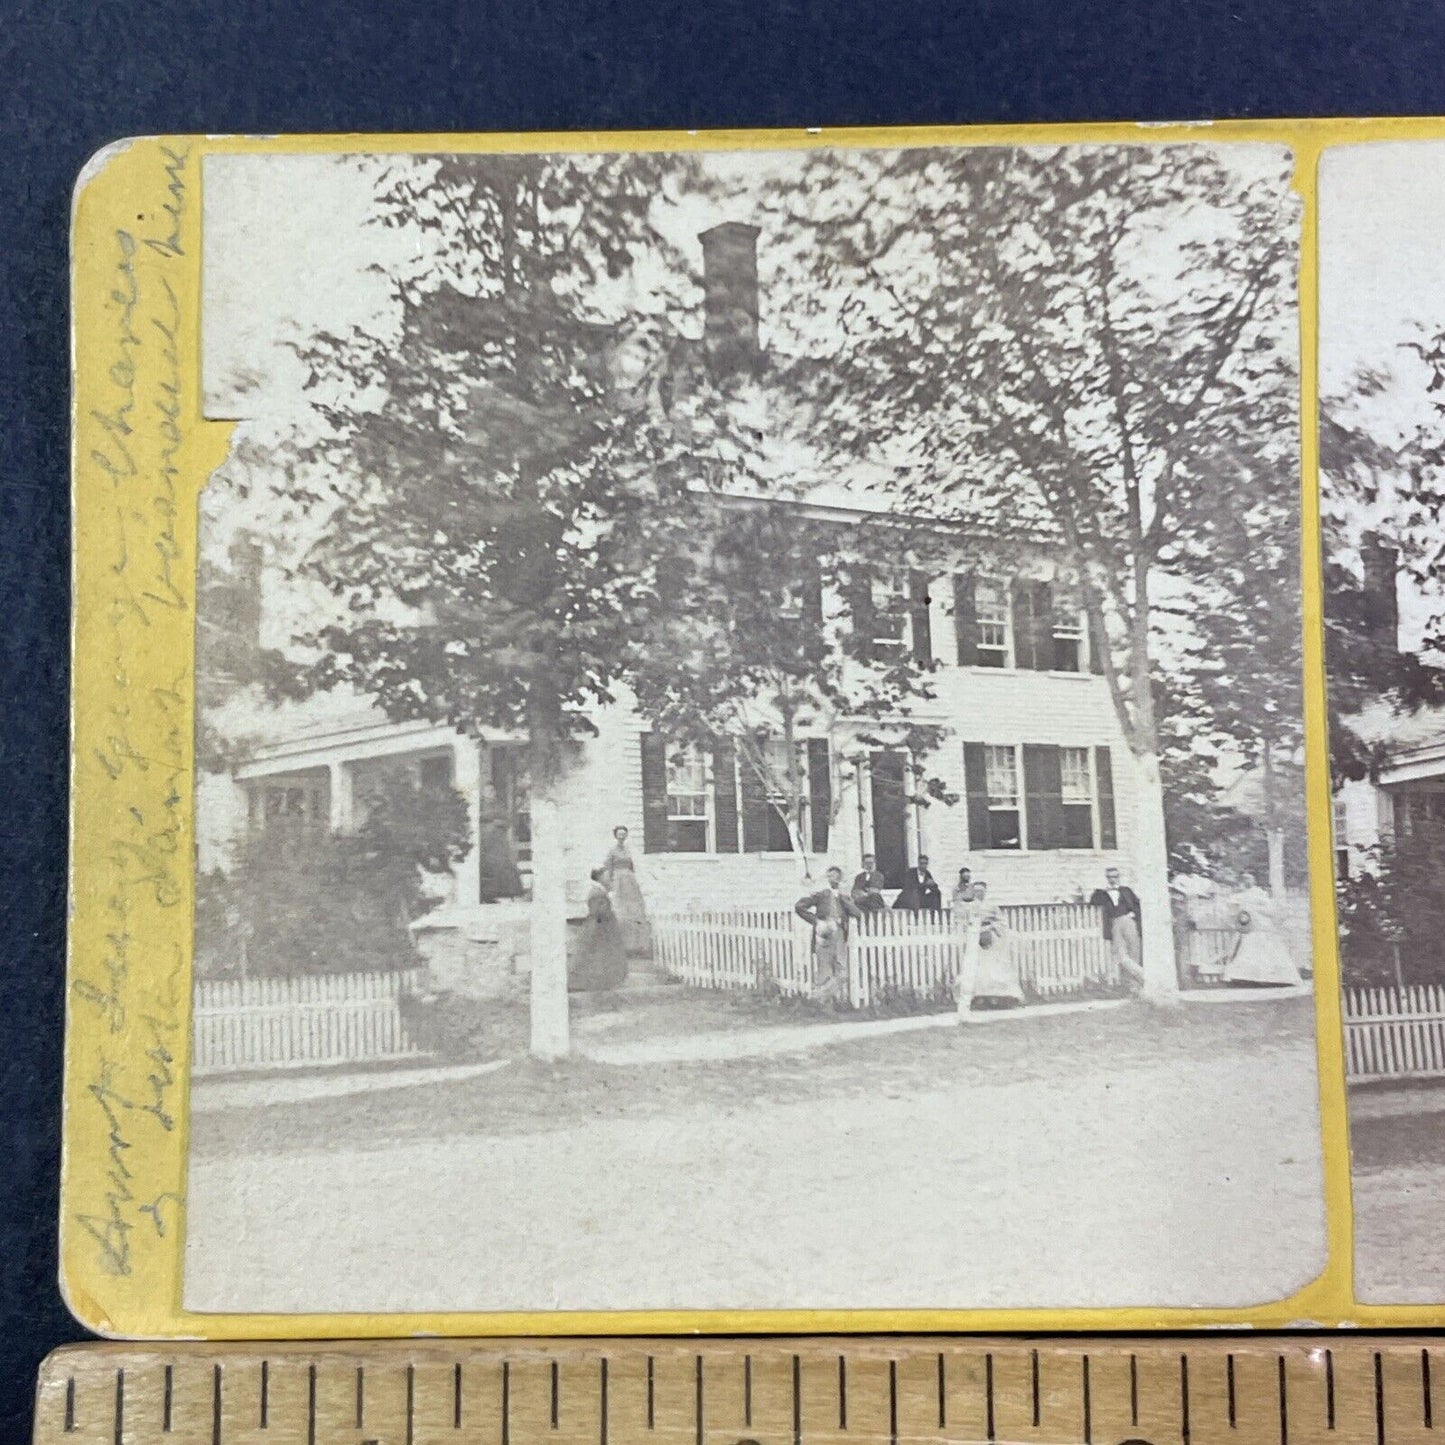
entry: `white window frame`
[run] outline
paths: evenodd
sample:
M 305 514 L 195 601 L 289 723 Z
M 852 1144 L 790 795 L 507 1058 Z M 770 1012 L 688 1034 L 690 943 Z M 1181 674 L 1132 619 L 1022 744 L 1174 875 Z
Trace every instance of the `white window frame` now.
M 913 648 L 912 625 L 912 603 L 909 574 L 905 572 L 874 572 L 869 579 L 873 621 L 870 652 L 873 657 L 890 654 L 902 658 L 910 656 Z M 899 625 L 896 634 L 879 635 L 879 623 L 882 618 L 897 619 Z
M 812 852 L 811 826 L 812 818 L 808 738 L 794 738 L 794 746 L 797 751 L 801 793 L 800 800 L 800 817 L 796 820 L 802 845 L 805 851 Z M 767 752 L 772 753 L 776 750 L 777 757 L 768 761 L 769 776 L 775 773 L 777 765 L 787 766 L 783 751 L 787 740 L 780 736 L 769 736 L 766 745 Z M 740 841 L 742 846 L 742 812 L 741 769 L 751 766 L 738 751 L 734 757 L 737 771 Z M 764 787 L 765 799 L 771 813 L 776 814 L 786 811 L 776 805 L 786 801 L 783 795 Z M 793 856 L 791 848 L 785 851 L 766 849 L 758 856 L 771 857 Z
M 1088 631 L 1085 621 L 1081 600 L 1074 589 L 1055 588 L 1050 639 L 1078 642 L 1079 667 L 1069 671 L 1070 675 L 1087 672 L 1090 665 Z M 1052 671 L 1067 671 L 1053 666 Z
M 684 792 L 673 789 L 676 752 L 670 750 L 665 757 L 665 799 L 668 822 L 693 824 L 702 821 L 705 826 L 705 847 L 700 851 L 711 854 L 716 852 L 715 805 L 712 771 L 709 759 L 701 749 L 690 744 L 681 750 L 687 764 L 696 766 L 700 776 L 700 788 Z M 702 811 L 676 812 L 674 808 L 674 798 L 702 799 Z
M 985 851 L 1014 854 L 1027 852 L 1027 823 L 1025 790 L 1023 784 L 1021 746 L 1017 743 L 985 744 L 985 789 L 989 813 L 1011 812 L 1017 815 L 1019 843 L 1017 849 L 994 845 Z M 1009 753 L 1014 800 L 1012 804 L 997 802 L 992 785 L 992 768 L 995 754 Z
M 1087 805 L 1089 809 L 1089 843 L 1083 848 L 1068 847 L 1052 851 L 1092 851 L 1097 847 L 1100 834 L 1098 811 L 1099 803 L 1099 794 L 1093 746 L 1085 745 L 1059 745 L 1060 777 L 1060 807 L 1078 807 Z M 1082 754 L 1085 796 L 1070 796 L 1065 786 L 1064 762 L 1066 754 Z
M 987 652 L 1000 654 L 1002 659 L 997 668 L 985 663 L 980 666 L 990 666 L 990 670 L 1008 670 L 1014 668 L 1013 643 L 1012 589 L 1007 582 L 991 578 L 979 578 L 975 584 L 974 601 L 975 623 L 977 633 L 976 650 L 980 653 Z M 981 599 L 986 590 L 995 592 L 1001 600 L 1001 617 L 985 620 Z M 1002 646 L 984 643 L 984 626 L 1002 628 Z

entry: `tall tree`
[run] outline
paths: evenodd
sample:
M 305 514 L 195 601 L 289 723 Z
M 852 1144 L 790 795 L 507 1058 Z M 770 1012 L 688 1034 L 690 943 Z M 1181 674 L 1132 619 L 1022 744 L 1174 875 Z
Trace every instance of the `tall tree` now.
M 382 173 L 376 218 L 415 236 L 415 265 L 389 275 L 392 305 L 375 326 L 307 343 L 312 417 L 291 461 L 287 491 L 317 535 L 298 571 L 330 592 L 337 605 L 330 620 L 313 630 L 312 687 L 352 684 L 396 719 L 426 717 L 475 733 L 485 727 L 512 730 L 525 739 L 532 813 L 531 1048 L 540 1057 L 568 1051 L 564 864 L 557 796 L 574 741 L 589 730 L 588 710 L 609 701 L 632 633 L 657 596 L 649 568 L 668 552 L 670 497 L 685 487 L 686 442 L 652 399 L 668 368 L 674 328 L 659 323 L 669 305 L 683 305 L 673 252 L 652 221 L 654 202 L 687 171 L 686 161 L 644 155 L 407 158 Z M 629 278 L 639 256 L 647 258 L 649 312 L 641 310 Z
M 1145 991 L 1163 998 L 1176 992 L 1160 770 L 1161 737 L 1152 694 L 1161 644 L 1160 590 L 1184 541 L 1200 537 L 1259 488 L 1291 487 L 1297 433 L 1294 286 L 1298 211 L 1285 154 L 1239 156 L 1212 146 L 1164 145 L 855 153 L 846 161 L 866 202 L 812 223 L 806 243 L 818 256 L 818 306 L 847 286 L 840 406 L 819 395 L 822 435 L 842 452 L 855 451 L 880 435 L 902 492 L 916 510 L 1051 537 L 1079 589 L 1101 652 L 1109 694 L 1132 755 L 1138 800 L 1134 866 L 1143 903 Z M 804 195 L 826 182 L 823 162 L 780 207 L 805 223 Z
M 842 804 L 844 769 L 878 747 L 906 753 L 913 762 L 906 797 L 918 807 L 957 801 L 927 762 L 943 738 L 943 728 L 918 717 L 932 699 L 928 580 L 940 539 L 896 517 L 818 520 L 797 499 L 715 494 L 701 501 L 692 519 L 690 555 L 675 554 L 669 564 L 665 602 L 639 636 L 629 675 L 639 708 L 671 742 L 718 752 L 740 771 L 744 829 L 786 840 L 804 875 L 811 871 L 810 850 L 823 853 Z

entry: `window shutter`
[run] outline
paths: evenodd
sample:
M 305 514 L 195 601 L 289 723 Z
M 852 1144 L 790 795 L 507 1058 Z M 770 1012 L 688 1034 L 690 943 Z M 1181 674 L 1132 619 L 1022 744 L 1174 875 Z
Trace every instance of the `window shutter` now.
M 1026 812 L 1027 844 L 1030 850 L 1050 850 L 1062 846 L 1062 794 L 1060 753 L 1058 747 L 1024 744 L 1022 750 Z
M 1113 788 L 1111 750 L 1106 745 L 1095 748 L 1095 774 L 1101 850 L 1113 850 L 1118 847 L 1115 804 Z
M 1022 579 L 1016 579 L 1011 585 L 1012 601 L 1011 611 L 1012 619 L 1014 665 L 1016 669 L 1036 670 L 1038 666 L 1036 651 L 1037 628 L 1034 613 L 1033 583 Z
M 736 789 L 736 765 L 734 745 L 731 739 L 721 738 L 714 743 L 713 757 L 715 850 L 719 854 L 737 853 L 739 839 L 739 819 Z
M 873 644 L 875 617 L 871 587 L 872 579 L 870 570 L 860 564 L 853 564 L 849 570 L 848 594 L 854 639 L 854 649 L 857 655 L 867 660 L 873 660 L 874 650 Z
M 923 572 L 915 570 L 910 575 L 910 601 L 912 644 L 912 653 L 915 660 L 925 666 L 930 666 L 933 661 L 929 596 L 929 577 Z
M 983 743 L 965 742 L 964 748 L 965 780 L 969 845 L 974 851 L 991 847 L 990 815 L 988 803 L 986 758 L 985 747 Z
M 1107 638 L 1095 623 L 1092 613 L 1086 614 L 1089 652 L 1089 668 L 1092 673 L 1102 675 L 1104 671 L 1103 658 L 1108 645 Z
M 754 766 L 745 758 L 740 758 L 738 769 L 742 810 L 742 839 L 744 852 L 754 853 L 767 851 L 769 830 L 768 813 L 769 806 L 765 790 Z
M 825 739 L 808 739 L 807 744 L 807 758 L 812 848 L 813 853 L 820 856 L 826 854 L 829 844 L 829 826 L 831 810 L 831 782 L 829 766 L 829 742 Z
M 815 562 L 803 562 L 804 587 L 803 612 L 805 624 L 815 638 L 820 633 L 823 625 L 823 586 L 821 565 Z
M 667 812 L 667 778 L 666 745 L 664 739 L 656 732 L 645 732 L 640 738 L 643 799 L 644 839 L 644 853 L 671 852 Z
M 972 666 L 978 663 L 978 629 L 975 599 L 975 582 L 973 577 L 967 574 L 956 574 L 953 580 L 954 602 L 954 623 L 957 642 L 958 662 L 960 666 Z
M 1034 666 L 1039 670 L 1053 670 L 1055 662 L 1054 642 L 1053 637 L 1054 621 L 1052 587 L 1048 581 L 1023 584 L 1030 590 L 1034 636 Z

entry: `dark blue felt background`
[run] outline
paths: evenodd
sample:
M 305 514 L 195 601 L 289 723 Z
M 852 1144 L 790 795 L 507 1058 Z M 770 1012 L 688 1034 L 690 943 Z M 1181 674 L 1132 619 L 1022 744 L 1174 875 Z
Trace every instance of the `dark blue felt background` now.
M 774 0 L 455 0 L 432 4 L 131 0 L 8 0 L 0 6 L 0 602 L 4 734 L 0 746 L 0 1400 L 0 1442 L 28 1439 L 33 1370 L 49 1347 L 79 1337 L 54 1288 L 64 912 L 67 657 L 67 223 L 71 181 L 88 154 L 112 138 L 146 132 L 626 128 L 1427 113 L 1445 111 L 1445 9 L 1436 1 L 1188 0 L 981 0 L 971 4 Z

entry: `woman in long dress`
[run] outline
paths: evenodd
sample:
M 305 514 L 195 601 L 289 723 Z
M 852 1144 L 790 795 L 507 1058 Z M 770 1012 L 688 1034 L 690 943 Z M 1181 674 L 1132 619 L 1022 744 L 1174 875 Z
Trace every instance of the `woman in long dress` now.
M 569 989 L 573 991 L 607 990 L 621 986 L 627 974 L 627 959 L 619 924 L 609 895 L 602 882 L 603 870 L 598 868 L 592 872 L 586 912 L 569 959 Z
M 955 902 L 955 915 L 964 930 L 964 959 L 955 988 L 957 1009 L 961 1019 L 973 1011 L 1013 1008 L 1024 1003 L 1018 963 L 1013 954 L 1008 928 L 1001 909 L 987 900 L 987 883 L 982 880 L 973 880 L 968 900 Z
M 634 862 L 627 845 L 629 831 L 624 825 L 613 829 L 614 844 L 606 856 L 602 869 L 602 881 L 610 895 L 613 909 L 619 924 L 624 945 L 630 957 L 650 957 L 651 941 L 643 895 L 637 879 Z
M 1263 987 L 1299 985 L 1303 979 L 1294 963 L 1275 900 L 1257 885 L 1252 875 L 1245 872 L 1242 879 L 1243 887 L 1230 899 L 1235 912 L 1234 920 L 1239 936 L 1233 955 L 1226 962 L 1222 977 L 1223 984 Z

